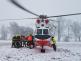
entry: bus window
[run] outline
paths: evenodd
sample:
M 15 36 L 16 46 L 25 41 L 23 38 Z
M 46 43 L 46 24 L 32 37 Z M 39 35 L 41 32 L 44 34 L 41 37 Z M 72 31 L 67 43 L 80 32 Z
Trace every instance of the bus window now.
M 43 34 L 48 34 L 48 29 L 43 29 Z
M 42 34 L 42 29 L 37 29 L 37 34 L 39 34 L 37 35 Z

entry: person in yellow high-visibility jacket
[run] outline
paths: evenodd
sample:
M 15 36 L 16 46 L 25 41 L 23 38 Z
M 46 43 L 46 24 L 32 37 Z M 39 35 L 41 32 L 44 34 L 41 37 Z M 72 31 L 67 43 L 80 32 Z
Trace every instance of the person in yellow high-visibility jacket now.
M 55 37 L 51 37 L 51 44 L 53 47 L 54 51 L 56 51 L 56 41 Z
M 56 40 L 55 37 L 51 37 L 51 44 L 56 44 Z

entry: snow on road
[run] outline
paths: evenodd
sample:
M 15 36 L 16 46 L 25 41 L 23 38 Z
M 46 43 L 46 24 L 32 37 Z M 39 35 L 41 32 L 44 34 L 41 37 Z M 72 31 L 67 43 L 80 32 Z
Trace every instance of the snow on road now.
M 0 42 L 0 61 L 81 61 L 81 43 L 57 43 L 57 50 L 55 53 L 52 48 L 48 47 L 45 47 L 46 51 L 45 53 L 41 53 L 40 51 L 40 47 L 34 48 L 35 49 L 24 48 L 26 47 L 17 49 L 15 48 L 11 48 L 10 44 L 8 45 L 3 45 L 2 47 Z

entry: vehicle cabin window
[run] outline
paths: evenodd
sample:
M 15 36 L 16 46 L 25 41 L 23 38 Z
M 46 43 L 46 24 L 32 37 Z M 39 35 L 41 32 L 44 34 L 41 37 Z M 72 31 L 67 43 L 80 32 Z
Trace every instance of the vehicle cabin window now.
M 43 29 L 43 34 L 48 34 L 48 29 Z
M 42 29 L 37 29 L 37 33 L 38 35 L 42 34 Z

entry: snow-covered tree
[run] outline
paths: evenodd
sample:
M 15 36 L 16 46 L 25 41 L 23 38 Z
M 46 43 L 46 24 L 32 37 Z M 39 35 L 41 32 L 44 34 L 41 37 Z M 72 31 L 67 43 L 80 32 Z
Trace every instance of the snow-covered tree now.
M 61 35 L 63 35 L 66 28 L 66 19 L 62 17 L 58 17 L 60 18 L 57 18 L 58 24 L 58 32 L 57 30 L 58 34 L 58 41 L 62 41 L 60 40 L 64 37 Z
M 33 34 L 33 29 L 29 27 L 27 27 L 21 26 L 19 31 L 21 35 L 26 35 Z
M 20 27 L 19 26 L 16 22 L 12 22 L 11 24 L 10 22 L 10 28 L 9 26 L 10 30 L 11 35 L 14 35 L 19 34 Z
M 0 39 L 2 40 L 6 40 L 7 38 L 7 31 L 6 27 L 2 25 L 1 27 L 1 31 L 0 32 L 1 32 L 1 36 Z
M 73 31 L 76 38 L 75 39 L 77 42 L 77 37 L 80 42 L 81 32 L 81 24 L 76 21 L 72 23 L 74 24 L 71 25 L 72 31 Z
M 24 35 L 33 34 L 33 29 L 29 27 L 19 26 L 16 22 L 12 22 L 11 24 L 10 22 L 10 28 L 9 26 L 12 37 L 14 35 L 21 34 L 19 35 Z

